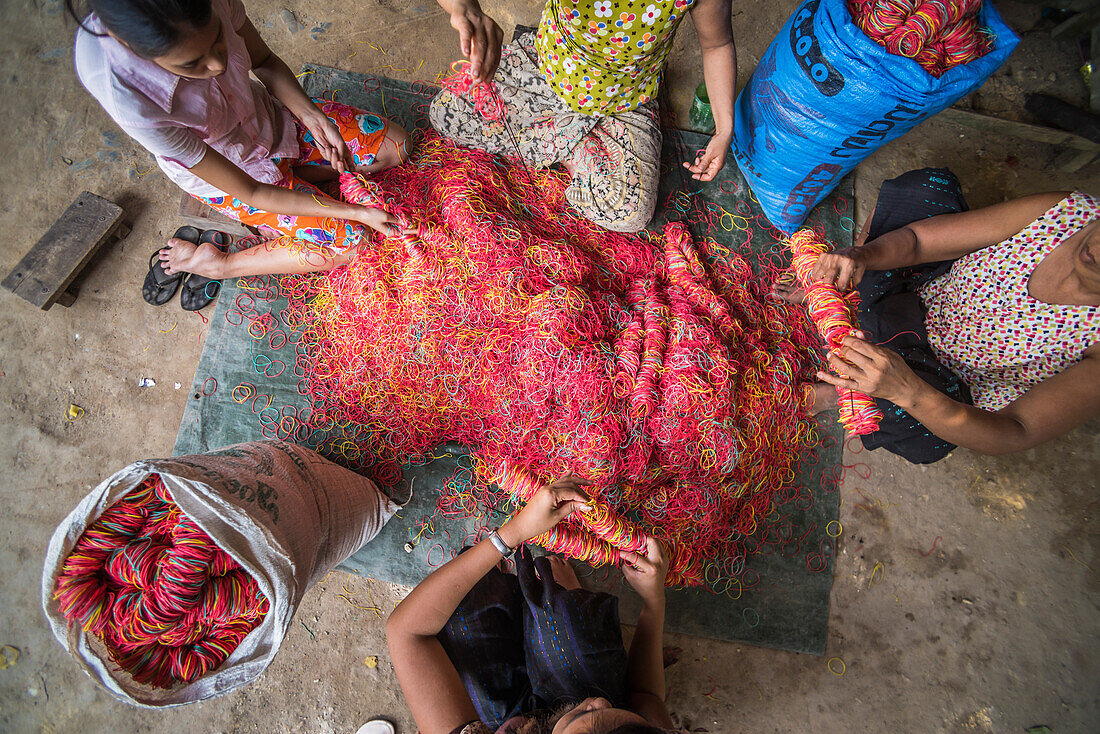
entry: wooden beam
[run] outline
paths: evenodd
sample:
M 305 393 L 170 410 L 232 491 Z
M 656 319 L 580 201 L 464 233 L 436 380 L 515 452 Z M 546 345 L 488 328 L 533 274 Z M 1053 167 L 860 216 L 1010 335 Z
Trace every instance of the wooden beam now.
M 1080 12 L 1064 21 L 1051 31 L 1052 38 L 1057 39 L 1075 40 L 1089 36 L 1092 30 L 1100 21 L 1100 5 L 1095 5 L 1091 9 Z
M 1055 8 L 1061 10 L 1076 11 L 1078 12 L 1085 11 L 1096 5 L 1097 0 L 1015 0 L 1018 2 L 1029 4 Z
M 1083 151 L 1071 149 L 1065 149 L 1053 160 L 1052 165 L 1058 170 L 1065 172 L 1074 172 L 1092 163 L 1096 158 L 1098 154 L 1091 151 Z
M 125 236 L 130 230 L 122 221 L 123 211 L 118 205 L 87 191 L 81 193 L 62 215 L 38 241 L 2 282 L 3 286 L 43 310 L 48 310 L 55 302 L 68 307 L 75 298 L 74 281 L 105 243 L 113 238 Z
M 185 192 L 181 192 L 179 215 L 184 224 L 196 227 L 201 231 L 210 229 L 222 231 L 235 237 L 249 237 L 257 234 L 255 230 L 219 212 Z
M 1093 27 L 1091 38 L 1091 54 L 1092 52 L 1090 79 L 1090 109 L 1095 113 L 1100 114 L 1100 26 Z
M 976 130 L 997 135 L 1016 137 L 1052 145 L 1100 153 L 1100 145 L 1085 138 L 1072 133 L 1043 126 L 1003 119 L 957 108 L 950 107 L 938 114 L 934 119 L 941 119 Z

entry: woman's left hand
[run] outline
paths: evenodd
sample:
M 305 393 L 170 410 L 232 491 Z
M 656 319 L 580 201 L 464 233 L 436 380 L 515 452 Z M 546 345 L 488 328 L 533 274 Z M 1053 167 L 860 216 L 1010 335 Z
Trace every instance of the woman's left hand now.
M 684 162 L 683 166 L 693 173 L 692 179 L 710 182 L 724 165 L 732 139 L 732 133 L 716 133 L 711 139 L 705 150 L 699 153 L 693 163 Z
M 909 367 L 898 354 L 888 349 L 868 343 L 863 332 L 854 332 L 843 340 L 839 355 L 830 353 L 828 357 L 829 364 L 839 375 L 821 371 L 817 373 L 818 378 L 837 387 L 845 388 L 888 400 L 904 408 L 910 404 L 922 381 Z
M 574 511 L 588 512 L 590 508 L 588 504 L 588 498 L 581 487 L 591 483 L 567 473 L 549 485 L 541 488 L 534 494 L 521 511 L 500 530 L 501 537 L 511 547 L 517 547 L 521 544 L 548 531 Z
M 315 107 L 314 112 L 304 115 L 300 118 L 302 123 L 314 137 L 314 144 L 322 156 L 326 158 L 332 168 L 342 174 L 353 168 L 354 164 L 349 150 L 338 128 L 325 114 Z

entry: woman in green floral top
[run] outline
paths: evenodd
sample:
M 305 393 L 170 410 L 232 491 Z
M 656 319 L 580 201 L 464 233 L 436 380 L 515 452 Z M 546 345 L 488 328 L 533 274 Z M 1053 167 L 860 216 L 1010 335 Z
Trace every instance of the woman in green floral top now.
M 655 208 L 660 161 L 661 136 L 655 99 L 676 28 L 688 12 L 694 21 L 702 51 L 704 75 L 717 129 L 706 149 L 685 166 L 698 180 L 711 180 L 724 163 L 731 142 L 737 59 L 730 24 L 731 0 L 547 0 L 537 31 L 520 35 L 512 45 L 501 48 L 501 28 L 480 10 L 477 0 L 438 0 L 459 32 L 461 52 L 471 60 L 470 73 L 480 82 L 492 81 L 506 106 L 503 120 L 484 120 L 467 96 L 442 91 L 432 102 L 430 118 L 435 129 L 460 143 L 495 153 L 518 155 L 528 164 L 539 168 L 561 163 L 573 177 L 565 196 L 581 215 L 609 229 L 627 232 L 639 231 L 651 218 Z

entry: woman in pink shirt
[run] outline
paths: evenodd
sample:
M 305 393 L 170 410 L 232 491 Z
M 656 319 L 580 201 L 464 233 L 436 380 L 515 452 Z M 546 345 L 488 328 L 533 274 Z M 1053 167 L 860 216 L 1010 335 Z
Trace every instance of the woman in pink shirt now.
M 79 21 L 74 60 L 79 79 L 121 128 L 152 153 L 163 171 L 184 190 L 227 215 L 246 224 L 270 227 L 285 237 L 231 255 L 212 245 L 171 238 L 151 267 L 160 282 L 188 273 L 215 279 L 255 274 L 308 272 L 327 269 L 345 262 L 365 238 L 366 226 L 391 234 L 398 225 L 383 210 L 338 202 L 315 186 L 345 171 L 372 172 L 402 163 L 407 157 L 406 132 L 396 124 L 342 104 L 310 100 L 285 63 L 269 49 L 247 17 L 240 0 L 88 0 L 92 12 Z M 250 70 L 261 82 L 249 79 Z

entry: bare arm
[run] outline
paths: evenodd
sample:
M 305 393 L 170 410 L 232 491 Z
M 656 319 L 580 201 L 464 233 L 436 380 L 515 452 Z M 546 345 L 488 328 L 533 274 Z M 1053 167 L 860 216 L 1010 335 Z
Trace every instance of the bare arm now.
M 290 112 L 312 133 L 319 151 L 326 157 L 333 168 L 342 173 L 354 167 L 353 159 L 338 129 L 317 107 L 303 89 L 286 63 L 268 47 L 250 20 L 246 18 L 241 27 L 235 30 L 243 37 L 250 59 L 252 71 L 270 92 L 285 105 Z
M 1054 192 L 1032 195 L 971 211 L 939 215 L 918 221 L 883 235 L 864 245 L 843 249 L 820 257 L 812 273 L 813 279 L 832 283 L 843 290 L 857 285 L 866 270 L 888 270 L 926 263 L 955 259 L 1000 242 L 1016 234 L 1067 196 L 1069 192 Z
M 484 540 L 431 574 L 402 601 L 388 619 L 386 629 L 388 645 L 396 674 L 417 725 L 423 734 L 446 734 L 458 727 L 477 719 L 476 712 L 456 670 L 436 637 L 468 592 L 501 559 L 501 555 L 488 540 Z M 539 490 L 523 510 L 499 530 L 501 539 L 513 548 L 548 530 L 575 510 L 587 511 L 586 498 L 580 490 L 578 481 L 567 475 L 550 486 Z
M 478 0 L 437 0 L 438 5 L 450 16 L 452 26 L 459 33 L 461 53 L 470 60 L 470 75 L 479 82 L 487 82 L 492 79 L 500 60 L 503 38 L 503 32 L 497 23 L 482 11 Z
M 851 377 L 845 378 L 823 372 L 818 373 L 819 378 L 838 386 L 852 388 L 893 402 L 907 411 L 935 435 L 954 444 L 986 454 L 999 454 L 1025 450 L 1064 434 L 1100 414 L 1100 345 L 1093 345 L 1082 360 L 1032 388 L 1012 403 L 996 412 L 985 410 L 953 400 L 933 388 L 917 376 L 896 353 L 852 336 L 846 338 L 839 357 L 830 354 L 829 360 L 834 369 Z
M 207 146 L 204 157 L 189 171 L 204 181 L 250 206 L 266 211 L 281 214 L 304 216 L 329 217 L 360 222 L 389 235 L 394 233 L 398 223 L 381 209 L 360 206 L 336 201 L 323 195 L 317 196 L 273 185 L 258 182 L 215 150 Z
M 697 33 L 702 54 L 703 72 L 715 124 L 715 133 L 703 154 L 693 164 L 683 163 L 693 174 L 694 179 L 711 181 L 724 164 L 733 137 L 733 110 L 736 87 L 736 52 L 731 26 L 731 0 L 700 0 L 690 11 Z
M 637 591 L 643 602 L 642 608 L 628 654 L 628 682 L 631 694 L 631 709 L 656 726 L 669 728 L 673 726 L 665 704 L 666 689 L 663 654 L 663 632 L 665 616 L 665 579 L 668 567 L 668 553 L 658 540 L 648 538 L 646 556 L 627 552 L 622 553 L 622 571 L 628 583 Z

